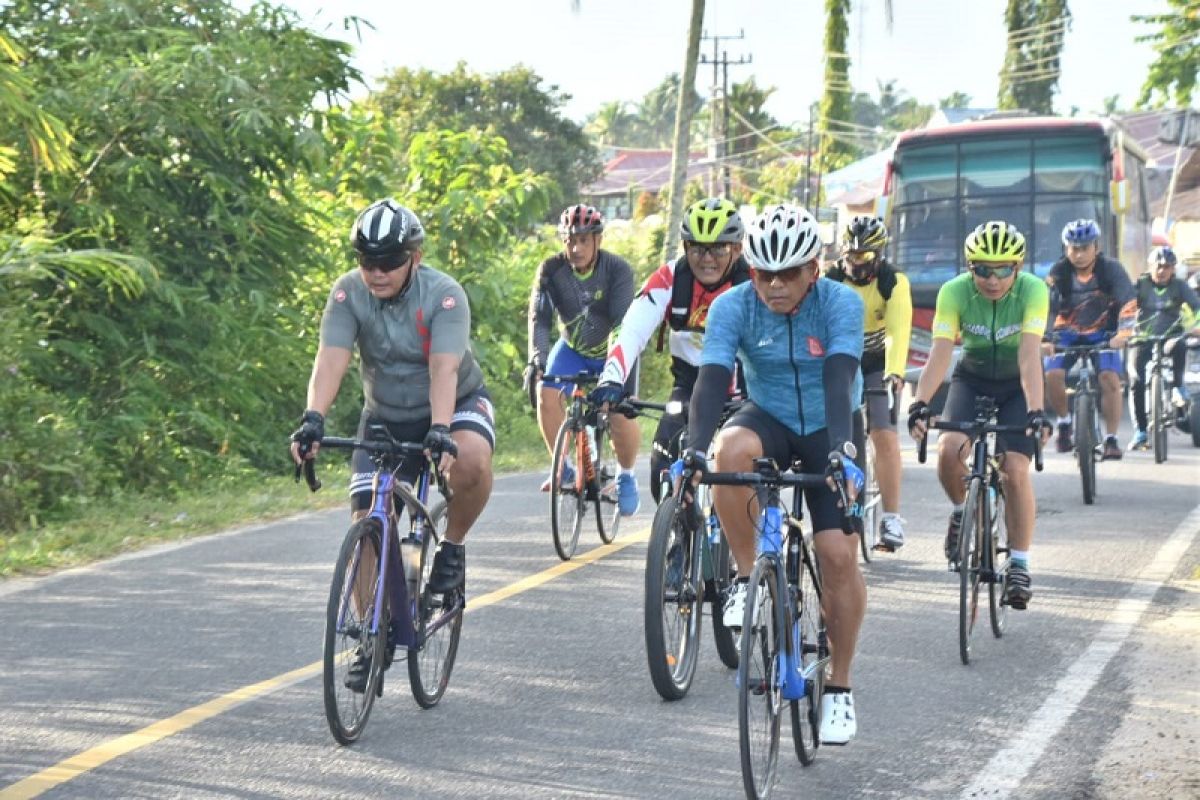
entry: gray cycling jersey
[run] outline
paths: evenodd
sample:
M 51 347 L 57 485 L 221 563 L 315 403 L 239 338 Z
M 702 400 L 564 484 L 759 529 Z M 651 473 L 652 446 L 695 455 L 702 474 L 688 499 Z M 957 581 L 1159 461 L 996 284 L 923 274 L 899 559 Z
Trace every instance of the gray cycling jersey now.
M 562 320 L 562 336 L 570 347 L 584 357 L 604 359 L 607 354 L 609 336 L 621 322 L 633 299 L 634 293 L 634 280 L 632 268 L 624 259 L 600 249 L 593 271 L 581 280 L 562 253 L 548 259 L 541 264 L 535 277 L 529 309 L 529 347 L 531 359 L 544 365 L 552 345 L 551 336 L 554 313 Z
M 370 293 L 357 270 L 344 274 L 334 283 L 321 321 L 320 344 L 351 350 L 358 346 L 366 412 L 388 422 L 412 422 L 430 417 L 429 354 L 452 354 L 461 356 L 456 397 L 460 399 L 477 391 L 483 384 L 482 372 L 470 348 L 470 313 L 466 293 L 453 278 L 422 263 L 403 295 L 382 301 Z

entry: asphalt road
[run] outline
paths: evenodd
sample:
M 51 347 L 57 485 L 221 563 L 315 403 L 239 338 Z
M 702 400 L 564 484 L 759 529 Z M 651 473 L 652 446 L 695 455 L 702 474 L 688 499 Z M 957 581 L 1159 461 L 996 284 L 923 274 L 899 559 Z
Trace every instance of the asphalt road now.
M 0 582 L 0 798 L 52 798 L 647 797 L 729 798 L 742 795 L 733 678 L 717 659 L 706 620 L 704 651 L 692 691 L 682 702 L 661 702 L 647 677 L 642 629 L 642 579 L 650 506 L 643 473 L 643 511 L 625 522 L 615 545 L 603 548 L 587 524 L 578 560 L 562 567 L 551 546 L 541 474 L 500 477 L 488 509 L 469 541 L 469 608 L 453 680 L 440 707 L 422 712 L 411 699 L 404 669 L 394 670 L 362 740 L 348 749 L 334 744 L 324 720 L 317 667 L 329 576 L 345 523 L 345 512 L 317 514 L 163 547 L 43 579 Z M 847 748 L 822 748 L 815 766 L 803 769 L 791 754 L 786 722 L 777 797 L 996 798 L 1200 797 L 1197 769 L 1197 638 L 1200 634 L 1200 451 L 1176 433 L 1169 463 L 1156 466 L 1148 452 L 1100 465 L 1098 503 L 1084 507 L 1071 457 L 1053 454 L 1035 482 L 1041 508 L 1032 560 L 1036 596 L 1027 612 L 1012 612 L 1004 639 L 978 634 L 969 668 L 957 656 L 957 585 L 939 553 L 948 509 L 931 470 L 905 452 L 905 499 L 910 544 L 865 568 L 870 596 L 854 677 L 860 734 Z

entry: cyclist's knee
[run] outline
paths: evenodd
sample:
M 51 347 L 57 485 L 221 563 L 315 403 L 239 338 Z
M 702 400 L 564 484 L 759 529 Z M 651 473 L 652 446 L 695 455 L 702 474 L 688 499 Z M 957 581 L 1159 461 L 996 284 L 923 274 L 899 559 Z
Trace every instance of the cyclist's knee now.
M 853 572 L 858 567 L 858 549 L 853 546 L 856 540 L 839 530 L 833 529 L 826 531 L 820 531 L 813 537 L 814 547 L 819 559 L 821 571 L 827 578 L 837 575 L 846 575 Z M 831 579 L 827 585 L 835 585 Z
M 720 470 L 741 471 L 749 470 L 755 458 L 763 456 L 763 446 L 757 435 L 748 428 L 735 427 L 725 429 L 718 435 L 715 452 L 715 458 Z

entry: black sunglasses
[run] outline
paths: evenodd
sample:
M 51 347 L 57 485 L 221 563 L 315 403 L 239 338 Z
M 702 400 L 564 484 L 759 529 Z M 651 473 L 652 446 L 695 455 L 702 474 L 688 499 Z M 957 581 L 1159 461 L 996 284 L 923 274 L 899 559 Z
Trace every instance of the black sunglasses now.
M 384 262 L 372 261 L 359 261 L 359 267 L 365 272 L 378 272 L 384 274 L 389 274 L 402 268 L 411 263 L 413 256 L 412 252 L 402 261 L 397 262 L 393 261 Z
M 708 254 L 718 258 L 726 256 L 730 252 L 732 245 L 728 243 L 705 244 L 690 242 L 685 245 L 686 250 L 691 254 L 701 258 L 706 254 Z

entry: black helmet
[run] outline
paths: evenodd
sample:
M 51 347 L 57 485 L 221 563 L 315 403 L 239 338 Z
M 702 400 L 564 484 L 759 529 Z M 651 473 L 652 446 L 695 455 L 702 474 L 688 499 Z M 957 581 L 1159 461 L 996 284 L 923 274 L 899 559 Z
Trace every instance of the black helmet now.
M 373 259 L 392 257 L 405 257 L 421 245 L 424 238 L 424 231 L 420 221 L 414 213 L 389 197 L 373 203 L 360 213 L 353 226 L 351 240 L 354 249 L 361 256 Z

